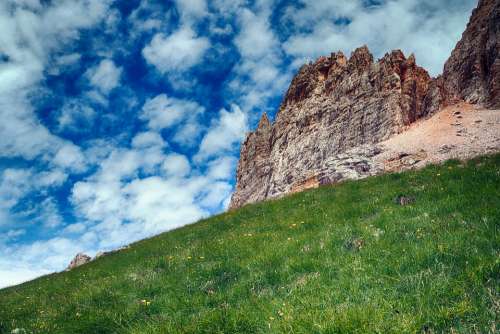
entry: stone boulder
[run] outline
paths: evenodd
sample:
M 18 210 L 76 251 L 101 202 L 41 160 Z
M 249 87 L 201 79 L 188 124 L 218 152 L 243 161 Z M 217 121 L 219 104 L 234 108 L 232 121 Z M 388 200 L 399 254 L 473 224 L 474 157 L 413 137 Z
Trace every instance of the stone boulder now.
M 92 259 L 91 257 L 87 255 L 82 253 L 78 253 L 73 259 L 70 263 L 67 268 L 67 270 L 70 270 L 74 268 L 78 267 L 91 261 Z

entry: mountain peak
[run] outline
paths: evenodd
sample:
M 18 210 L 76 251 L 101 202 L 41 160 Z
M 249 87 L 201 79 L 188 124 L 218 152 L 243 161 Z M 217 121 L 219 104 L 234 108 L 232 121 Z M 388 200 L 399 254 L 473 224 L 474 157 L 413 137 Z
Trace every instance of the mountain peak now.
M 384 172 L 392 162 L 385 165 L 374 158 L 384 151 L 379 144 L 405 131 L 418 120 L 429 117 L 449 105 L 462 101 L 483 104 L 489 106 L 499 106 L 500 86 L 500 63 L 499 54 L 500 28 L 500 0 L 482 0 L 472 14 L 471 21 L 447 63 L 442 76 L 432 79 L 426 70 L 419 66 L 413 53 L 407 59 L 401 50 L 393 50 L 376 61 L 366 45 L 356 48 L 348 59 L 339 51 L 302 66 L 290 84 L 273 124 L 263 115 L 256 132 L 250 133 L 242 147 L 238 168 L 236 189 L 231 202 L 231 208 L 324 184 L 333 183 L 348 179 L 356 179 Z M 408 156 L 416 157 L 412 161 L 422 161 L 424 154 L 403 152 L 394 158 L 398 161 Z

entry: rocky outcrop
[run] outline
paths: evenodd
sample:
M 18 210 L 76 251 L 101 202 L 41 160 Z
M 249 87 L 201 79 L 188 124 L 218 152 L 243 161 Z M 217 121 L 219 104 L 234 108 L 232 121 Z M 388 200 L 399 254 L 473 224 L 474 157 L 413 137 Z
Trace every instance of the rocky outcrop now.
M 271 163 L 270 159 L 271 151 L 271 135 L 272 127 L 266 114 L 264 113 L 256 130 L 248 135 L 245 141 L 242 145 L 243 149 L 241 154 L 237 172 L 238 182 L 241 186 L 238 193 L 233 196 L 232 202 L 236 203 L 231 206 L 239 206 L 245 203 L 248 199 L 252 198 L 261 199 L 266 198 L 268 190 L 269 178 L 271 175 Z
M 478 7 L 474 11 L 461 40 L 458 43 L 444 67 L 443 80 L 449 100 L 463 100 L 467 102 L 481 104 L 487 107 L 500 108 L 500 0 L 480 0 Z
M 383 150 L 378 144 L 403 131 L 416 121 L 433 114 L 445 106 L 463 100 L 496 106 L 498 101 L 499 62 L 498 57 L 498 11 L 500 0 L 481 0 L 479 8 L 475 10 L 465 33 L 446 65 L 442 76 L 432 79 L 425 69 L 418 66 L 413 54 L 407 58 L 400 50 L 392 51 L 376 62 L 366 46 L 356 49 L 348 59 L 342 52 L 334 53 L 327 57 L 320 57 L 316 62 L 304 65 L 292 81 L 273 123 L 264 115 L 259 123 L 257 130 L 249 134 L 241 148 L 237 177 L 236 189 L 231 201 L 230 208 L 329 183 L 333 183 L 348 179 L 357 179 L 386 171 L 387 167 L 375 162 L 374 157 Z M 401 164 L 406 163 L 402 157 Z
M 440 99 L 426 99 L 432 86 L 432 79 L 426 71 L 417 65 L 413 55 L 407 58 L 399 50 L 391 52 L 376 62 L 366 46 L 354 51 L 348 60 L 341 52 L 320 58 L 314 63 L 303 66 L 292 82 L 282 103 L 275 122 L 271 125 L 265 114 L 262 118 L 256 131 L 249 134 L 242 146 L 237 175 L 237 188 L 230 207 L 238 207 L 246 203 L 253 202 L 306 188 L 315 184 L 323 184 L 372 175 L 377 172 L 377 167 L 369 164 L 367 159 L 377 153 L 377 149 L 365 145 L 376 143 L 402 131 L 414 121 L 433 112 L 439 108 Z
M 70 270 L 80 266 L 89 262 L 92 260 L 90 256 L 87 255 L 82 253 L 78 253 L 73 259 L 70 263 L 67 268 L 67 270 Z

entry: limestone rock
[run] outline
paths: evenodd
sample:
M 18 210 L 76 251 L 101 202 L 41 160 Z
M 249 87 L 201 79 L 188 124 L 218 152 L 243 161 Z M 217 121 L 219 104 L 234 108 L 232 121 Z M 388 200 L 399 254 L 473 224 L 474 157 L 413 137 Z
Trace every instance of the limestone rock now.
M 242 146 L 237 174 L 237 188 L 231 202 L 232 208 L 280 195 L 347 179 L 355 179 L 373 175 L 380 171 L 380 166 L 374 166 L 369 159 L 381 151 L 372 145 L 402 131 L 414 121 L 438 109 L 433 100 L 424 100 L 432 84 L 432 79 L 425 70 L 417 66 L 413 55 L 407 58 L 398 50 L 388 54 L 376 62 L 366 46 L 356 49 L 348 60 L 341 52 L 319 58 L 315 63 L 304 65 L 291 83 L 273 125 L 269 123 L 267 116 L 263 116 L 256 131 L 249 134 Z
M 448 99 L 453 100 L 465 100 L 466 102 L 482 104 L 487 107 L 500 108 L 500 0 L 480 0 L 478 7 L 474 11 L 465 31 L 444 67 L 443 79 Z
M 400 50 L 395 50 L 376 61 L 366 46 L 357 48 L 348 59 L 341 51 L 301 67 L 286 93 L 273 124 L 264 114 L 256 130 L 248 134 L 241 148 L 236 187 L 229 207 L 232 208 L 293 192 L 350 179 L 357 179 L 387 171 L 394 171 L 419 167 L 428 159 L 423 152 L 408 154 L 402 153 L 387 163 L 380 164 L 377 156 L 384 151 L 384 147 L 378 144 L 404 131 L 418 120 L 430 116 L 446 106 L 462 100 L 500 108 L 500 65 L 499 52 L 500 30 L 500 0 L 480 0 L 478 8 L 474 11 L 466 30 L 446 64 L 443 75 L 432 80 L 427 71 L 417 65 L 413 54 L 407 58 Z M 455 136 L 466 136 L 461 129 Z
M 395 204 L 402 206 L 405 206 L 411 204 L 415 202 L 415 198 L 411 196 L 402 195 L 398 195 L 394 200 Z
M 70 270 L 80 266 L 87 263 L 91 261 L 91 257 L 87 255 L 82 253 L 78 253 L 73 259 L 68 266 L 67 270 Z

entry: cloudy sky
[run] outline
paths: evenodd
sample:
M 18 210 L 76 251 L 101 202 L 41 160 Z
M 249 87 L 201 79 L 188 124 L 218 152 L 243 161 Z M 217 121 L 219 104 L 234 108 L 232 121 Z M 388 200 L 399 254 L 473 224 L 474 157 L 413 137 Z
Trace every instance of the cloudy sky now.
M 406 54 L 415 53 L 418 63 L 437 76 L 451 50 L 460 37 L 476 0 L 294 0 L 156 0 L 1 0 L 0 5 L 0 198 L 0 287 L 14 284 L 46 273 L 62 270 L 76 253 L 82 251 L 92 255 L 101 250 L 108 250 L 183 225 L 224 210 L 232 193 L 240 142 L 265 110 L 272 118 L 292 76 L 301 64 L 340 49 L 346 54 L 366 43 L 377 58 L 392 49 L 401 48 Z

